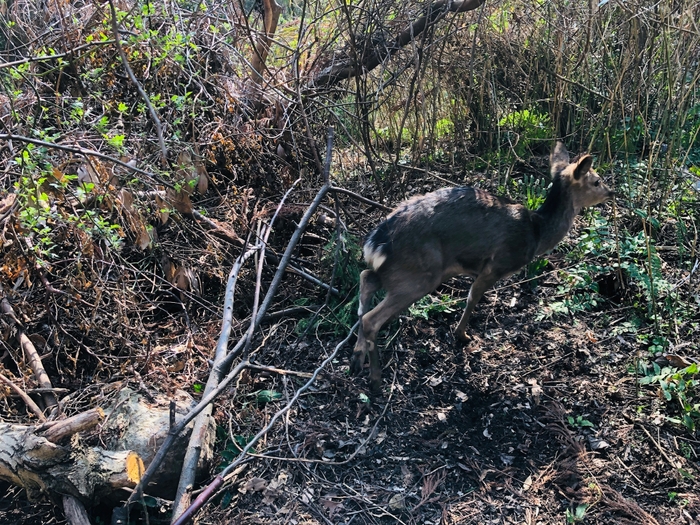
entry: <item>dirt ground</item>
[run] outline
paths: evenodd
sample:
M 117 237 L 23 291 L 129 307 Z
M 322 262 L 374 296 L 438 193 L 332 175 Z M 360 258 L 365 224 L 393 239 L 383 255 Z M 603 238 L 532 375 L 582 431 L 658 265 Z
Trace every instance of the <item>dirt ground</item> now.
M 533 323 L 541 296 L 550 290 L 546 282 L 534 291 L 503 283 L 487 295 L 472 321 L 473 343 L 466 346 L 456 343 L 450 329 L 460 313 L 439 315 L 427 321 L 404 316 L 388 330 L 382 341 L 391 340 L 383 354 L 384 396 L 367 404 L 360 396 L 368 387 L 366 379 L 347 376 L 349 348 L 259 449 L 263 455 L 251 459 L 205 521 L 210 523 L 316 523 L 529 524 L 582 523 L 618 524 L 697 523 L 700 519 L 700 492 L 697 488 L 698 444 L 682 429 L 667 425 L 657 411 L 660 401 L 652 390 L 639 391 L 633 372 L 637 351 L 632 343 L 597 326 L 597 314 Z M 279 368 L 312 371 L 335 345 L 332 341 L 307 345 L 280 343 L 274 351 Z M 230 429 L 248 419 L 252 427 L 230 433 L 252 434 L 278 408 L 270 406 L 237 413 L 238 424 L 220 410 L 220 424 Z M 290 376 L 286 383 L 277 376 L 252 377 L 250 390 L 277 390 L 290 397 L 303 380 Z M 466 279 L 449 285 L 468 285 Z

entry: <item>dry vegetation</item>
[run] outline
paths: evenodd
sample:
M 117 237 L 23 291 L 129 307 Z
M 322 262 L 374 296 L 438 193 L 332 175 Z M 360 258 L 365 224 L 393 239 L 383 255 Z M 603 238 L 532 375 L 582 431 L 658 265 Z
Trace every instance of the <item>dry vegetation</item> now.
M 237 258 L 253 246 L 259 251 L 241 266 L 232 303 L 230 349 L 243 340 L 232 361 L 250 363 L 213 404 L 215 455 L 201 479 L 203 486 L 234 461 L 241 462 L 199 516 L 206 523 L 659 523 L 700 521 L 700 446 L 698 233 L 700 178 L 700 5 L 696 0 L 579 2 L 518 0 L 434 4 L 372 0 L 360 3 L 299 1 L 276 8 L 275 2 L 48 2 L 44 10 L 25 0 L 0 0 L 0 280 L 2 345 L 0 349 L 0 424 L 38 425 L 40 417 L 61 418 L 108 405 L 128 386 L 150 402 L 158 396 L 201 399 L 210 374 L 225 312 L 226 286 Z M 472 319 L 473 344 L 459 345 L 449 330 L 458 318 L 469 281 L 455 280 L 419 302 L 383 333 L 384 397 L 368 400 L 366 378 L 347 376 L 350 343 L 337 348 L 355 322 L 361 239 L 391 206 L 408 196 L 451 184 L 474 184 L 536 207 L 547 189 L 547 156 L 554 138 L 563 138 L 571 151 L 592 151 L 599 171 L 619 193 L 615 203 L 585 213 L 559 249 L 489 292 Z M 62 523 L 66 519 L 59 493 L 32 493 L 0 479 L 0 523 Z M 282 255 L 323 183 L 327 126 L 335 128 L 329 190 L 303 234 L 279 287 L 268 293 Z M 132 509 L 131 522 L 168 522 L 170 502 L 149 496 Z M 130 492 L 82 501 L 93 523 L 105 523 Z M 101 446 L 112 439 L 100 425 L 63 446 Z M 298 393 L 289 411 L 255 444 L 250 441 Z M 305 391 L 299 389 L 336 348 L 339 352 Z M 47 375 L 37 379 L 38 361 Z

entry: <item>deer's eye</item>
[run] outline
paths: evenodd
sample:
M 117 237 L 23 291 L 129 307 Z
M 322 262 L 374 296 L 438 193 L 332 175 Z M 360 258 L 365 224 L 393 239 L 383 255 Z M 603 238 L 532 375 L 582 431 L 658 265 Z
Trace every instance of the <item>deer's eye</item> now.
M 594 186 L 598 187 L 599 185 L 600 187 L 600 180 L 596 180 L 598 181 L 595 181 Z

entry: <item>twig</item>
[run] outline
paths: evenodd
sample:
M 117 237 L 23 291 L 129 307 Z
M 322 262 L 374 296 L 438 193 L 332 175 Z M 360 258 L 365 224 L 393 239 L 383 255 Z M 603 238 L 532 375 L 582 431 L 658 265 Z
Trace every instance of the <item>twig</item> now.
M 312 216 L 331 187 L 329 175 L 330 163 L 331 162 L 327 161 L 323 180 L 327 181 L 319 191 L 309 207 L 302 217 L 297 228 L 291 238 L 286 250 L 281 259 L 276 273 L 261 307 L 261 312 L 260 316 L 263 316 L 271 303 L 277 288 L 282 280 L 283 274 L 291 258 L 293 251 L 306 228 Z M 329 139 L 327 145 L 326 158 L 330 160 L 333 143 L 333 128 L 329 126 Z
M 289 271 L 293 272 L 307 280 L 312 283 L 328 291 L 334 295 L 339 297 L 340 293 L 339 290 L 335 288 L 330 285 L 325 283 L 315 276 L 309 272 L 298 267 L 290 263 L 288 265 Z M 274 261 L 274 262 L 278 263 L 280 259 L 276 254 L 272 253 L 268 253 L 265 255 Z
M 195 481 L 196 469 L 202 449 L 202 443 L 207 441 L 207 436 L 213 429 L 211 418 L 213 406 L 209 405 L 197 416 L 188 445 L 183 464 L 173 507 L 172 519 L 174 520 L 190 505 L 190 494 Z M 280 201 L 260 242 L 255 249 L 244 254 L 243 259 L 238 267 L 238 272 L 245 260 L 252 254 L 259 253 L 258 267 L 256 281 L 256 290 L 250 327 L 246 335 L 247 343 L 245 350 L 252 340 L 252 335 L 256 325 L 260 286 L 262 272 L 264 260 L 264 251 L 275 221 L 287 198 L 302 179 L 297 179 L 288 190 Z M 235 276 L 230 291 L 230 302 L 227 301 L 227 308 L 222 325 L 222 331 L 216 347 L 214 363 L 204 391 L 205 395 L 216 389 L 221 378 L 220 369 L 216 366 L 226 355 L 232 319 L 233 298 L 235 283 Z M 229 296 L 229 290 L 227 285 L 227 300 Z
M 27 361 L 34 372 L 37 381 L 42 388 L 51 389 L 52 385 L 49 377 L 44 367 L 40 357 L 34 345 L 25 333 L 21 326 L 16 323 L 16 317 L 8 299 L 4 297 L 0 302 L 0 311 L 11 319 L 15 325 L 17 332 L 17 339 L 26 356 Z M 57 407 L 57 402 L 55 396 L 47 391 L 42 397 L 48 409 Z
M 114 34 L 115 44 L 121 59 L 123 65 L 130 79 L 136 88 L 139 94 L 147 106 L 155 127 L 159 142 L 162 156 L 161 161 L 164 168 L 167 164 L 167 151 L 163 137 L 162 126 L 159 118 L 148 96 L 138 81 L 129 64 L 128 59 L 120 43 L 120 39 L 116 11 L 114 5 L 113 0 L 109 0 L 109 4 L 111 12 L 111 20 L 112 30 Z
M 173 185 L 163 180 L 154 174 L 131 165 L 118 159 L 97 151 L 77 146 L 67 146 L 48 142 L 24 136 L 0 133 L 0 140 L 17 140 L 21 142 L 29 143 L 44 147 L 70 152 L 85 156 L 92 156 L 106 160 L 114 163 L 132 171 L 146 176 L 160 184 L 172 189 L 176 189 Z
M 34 57 L 29 57 L 11 62 L 0 62 L 0 69 L 11 67 L 28 63 L 55 60 L 73 56 L 78 51 L 95 46 L 109 45 L 115 42 L 111 40 L 95 41 L 75 47 L 68 52 L 51 55 L 46 55 Z
M 173 525 L 182 525 L 188 522 L 196 513 L 212 496 L 224 483 L 224 478 L 240 464 L 245 460 L 247 452 L 255 445 L 260 438 L 267 434 L 277 421 L 281 417 L 289 411 L 301 395 L 304 392 L 312 385 L 318 375 L 336 356 L 341 347 L 351 338 L 355 330 L 359 324 L 359 320 L 351 329 L 345 339 L 338 343 L 333 351 L 319 366 L 313 373 L 310 379 L 301 387 L 296 391 L 294 395 L 286 405 L 276 413 L 272 417 L 267 425 L 250 440 L 243 449 L 236 460 L 229 464 L 202 492 L 189 508 L 185 511 Z
M 243 245 L 243 239 L 237 236 L 234 231 L 229 232 L 224 229 L 218 224 L 209 218 L 197 211 L 193 209 L 193 216 L 198 220 L 202 222 L 211 228 L 211 233 L 216 236 L 223 239 L 232 244 L 239 246 Z
M 302 372 L 291 370 L 280 369 L 275 367 L 266 366 L 249 363 L 247 368 L 257 370 L 264 371 L 281 375 L 292 375 L 300 377 L 309 378 L 313 375 L 310 373 Z
M 312 313 L 322 305 L 316 304 L 318 305 L 306 306 L 301 306 L 288 308 L 284 309 L 265 315 L 261 322 L 268 322 L 283 317 L 289 317 L 298 315 L 303 314 L 308 314 Z
M 16 385 L 8 378 L 2 374 L 0 374 L 0 381 L 2 381 L 22 399 L 27 406 L 36 416 L 42 422 L 46 421 L 46 418 L 36 403 L 20 388 Z
M 389 207 L 375 201 L 369 199 L 351 191 L 341 187 L 333 186 L 329 190 L 335 193 L 342 193 L 350 196 L 359 201 L 387 212 L 391 212 L 392 208 Z
M 290 260 L 293 252 L 314 213 L 330 188 L 330 184 L 325 184 L 319 191 L 299 222 L 297 228 L 292 236 L 282 257 L 278 265 L 277 271 L 269 287 L 260 309 L 256 322 L 256 329 L 260 324 L 272 302 Z M 246 338 L 244 337 L 220 364 L 220 373 L 230 367 L 233 361 L 238 355 L 246 343 Z M 328 151 L 326 155 L 331 155 Z
M 697 270 L 700 265 L 700 260 L 696 259 L 692 269 L 691 270 L 691 271 L 671 288 L 670 292 L 673 292 L 684 283 L 692 278 L 693 275 Z
M 637 424 L 643 431 L 668 463 L 672 468 L 677 469 L 679 466 L 668 456 L 666 452 L 656 440 L 652 436 L 646 428 L 640 423 L 636 422 Z

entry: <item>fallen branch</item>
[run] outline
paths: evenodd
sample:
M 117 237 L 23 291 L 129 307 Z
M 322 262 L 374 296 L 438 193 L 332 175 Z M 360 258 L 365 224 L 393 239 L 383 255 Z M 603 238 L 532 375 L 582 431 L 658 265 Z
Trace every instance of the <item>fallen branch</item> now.
M 43 433 L 44 437 L 53 443 L 60 443 L 75 434 L 90 430 L 96 426 L 103 420 L 105 416 L 104 411 L 98 407 L 86 411 L 66 419 L 59 420 L 43 426 L 47 428 Z
M 51 382 L 38 353 L 34 345 L 24 331 L 21 325 L 18 323 L 12 307 L 5 296 L 0 302 L 0 311 L 8 317 L 15 326 L 17 332 L 16 337 L 19 344 L 23 351 L 39 385 L 48 391 L 41 396 L 47 408 L 57 408 L 57 402 L 55 397 L 51 390 L 52 386 Z
M 392 208 L 384 205 L 375 201 L 369 199 L 347 189 L 334 186 L 329 190 L 335 193 L 340 193 L 348 195 L 355 199 L 359 201 L 387 212 L 391 212 Z
M 267 425 L 247 443 L 240 453 L 237 459 L 230 464 L 207 486 L 193 503 L 172 525 L 183 525 L 189 521 L 196 513 L 214 494 L 224 483 L 226 476 L 246 459 L 246 454 L 261 438 L 267 434 L 277 421 L 281 417 L 289 411 L 301 395 L 304 392 L 313 384 L 319 374 L 336 356 L 341 347 L 351 338 L 355 330 L 359 326 L 359 321 L 354 324 L 345 339 L 338 343 L 333 351 L 319 366 L 313 373 L 308 381 L 296 391 L 294 395 L 284 407 L 274 414 Z
M 290 263 L 288 266 L 289 271 L 298 275 L 308 281 L 326 290 L 336 296 L 340 295 L 339 290 L 320 280 L 320 279 L 309 272 Z M 267 253 L 266 256 L 276 263 L 279 263 L 280 259 L 276 254 L 271 253 Z
M 143 467 L 140 457 L 130 450 L 116 452 L 94 447 L 83 447 L 78 440 L 69 446 L 59 446 L 58 443 L 79 432 L 93 428 L 103 420 L 105 414 L 98 408 L 57 422 L 45 424 L 35 427 L 0 423 L 0 474 L 0 478 L 24 489 L 30 499 L 37 499 L 49 493 L 69 496 L 67 504 L 74 508 L 83 506 L 78 499 L 90 501 L 99 493 L 111 492 L 115 489 L 134 486 Z
M 375 47 L 368 47 L 367 52 L 355 60 L 353 56 L 341 61 L 337 61 L 320 72 L 311 82 L 311 88 L 323 88 L 334 85 L 343 80 L 356 77 L 372 70 L 391 57 L 401 49 L 413 41 L 427 29 L 437 23 L 449 13 L 461 13 L 476 9 L 483 4 L 486 0 L 463 0 L 459 1 L 439 0 L 426 7 L 425 15 L 410 24 L 400 33 L 396 37 L 393 43 L 379 44 Z
M 40 421 L 46 421 L 46 418 L 41 410 L 31 398 L 31 397 L 20 388 L 16 385 L 8 378 L 2 374 L 0 374 L 0 381 L 4 382 L 4 383 L 22 399 L 27 406 L 27 408 L 31 410 Z
M 189 505 L 191 492 L 194 485 L 195 477 L 203 448 L 207 443 L 213 443 L 214 423 L 211 417 L 213 407 L 210 403 L 196 418 L 183 463 L 175 499 L 173 505 L 172 520 L 176 519 Z M 216 365 L 225 357 L 232 323 L 232 311 L 236 280 L 243 263 L 252 255 L 257 252 L 263 252 L 275 221 L 284 203 L 301 179 L 297 179 L 284 195 L 268 225 L 262 240 L 256 247 L 243 254 L 236 262 L 229 278 L 227 285 L 224 314 L 220 336 L 216 346 L 214 363 L 204 391 L 205 395 L 216 389 L 221 379 L 220 370 Z M 248 340 L 252 339 L 252 330 L 255 326 L 258 293 L 265 253 L 261 253 L 256 283 L 256 302 L 253 309 L 253 317 L 251 321 L 251 329 L 248 334 Z

